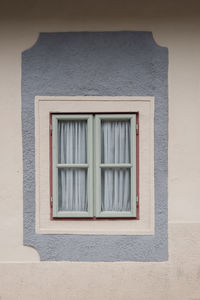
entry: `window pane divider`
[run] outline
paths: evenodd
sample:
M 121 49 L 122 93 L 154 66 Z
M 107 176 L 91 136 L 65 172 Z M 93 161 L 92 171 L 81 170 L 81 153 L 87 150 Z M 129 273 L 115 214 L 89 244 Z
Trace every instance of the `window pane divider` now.
M 100 164 L 100 168 L 131 168 L 132 166 L 132 164 L 128 163 L 122 163 L 124 164 L 119 163 L 113 164 L 115 163 L 111 164 L 107 164 L 108 163 L 104 164 Z
M 57 168 L 88 168 L 89 166 L 89 164 L 57 164 Z

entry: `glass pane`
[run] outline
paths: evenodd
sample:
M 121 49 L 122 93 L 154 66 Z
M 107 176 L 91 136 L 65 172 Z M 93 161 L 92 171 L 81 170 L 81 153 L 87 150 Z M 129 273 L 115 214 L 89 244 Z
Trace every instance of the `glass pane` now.
M 130 122 L 129 120 L 121 121 L 108 121 L 106 120 L 101 122 L 101 162 L 104 163 L 130 163 Z
M 87 211 L 88 209 L 88 204 L 87 181 L 87 170 L 85 169 L 79 169 L 59 168 L 58 173 L 58 210 L 61 211 Z
M 86 120 L 76 121 L 67 120 L 63 120 L 58 122 L 58 163 L 78 164 L 79 163 L 87 163 L 87 122 Z
M 103 211 L 130 211 L 131 207 L 131 201 L 130 178 L 130 169 L 102 169 L 101 172 L 101 196 L 102 200 L 101 209 Z

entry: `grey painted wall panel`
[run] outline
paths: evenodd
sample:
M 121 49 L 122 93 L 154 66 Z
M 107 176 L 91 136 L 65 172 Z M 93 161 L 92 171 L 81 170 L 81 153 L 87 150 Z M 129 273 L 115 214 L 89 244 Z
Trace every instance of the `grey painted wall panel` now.
M 154 41 L 151 32 L 72 32 L 70 33 L 41 33 L 37 42 L 32 48 L 23 52 L 22 57 L 22 125 L 23 147 L 23 163 L 24 221 L 24 245 L 34 246 L 38 251 L 42 260 L 94 261 L 162 261 L 168 259 L 167 209 L 168 143 L 168 49 L 158 46 Z M 155 96 L 155 139 L 154 144 L 155 152 L 155 235 L 148 236 L 84 235 L 52 235 L 35 233 L 35 174 L 34 99 L 35 95 L 48 96 L 74 96 L 78 95 L 109 96 Z

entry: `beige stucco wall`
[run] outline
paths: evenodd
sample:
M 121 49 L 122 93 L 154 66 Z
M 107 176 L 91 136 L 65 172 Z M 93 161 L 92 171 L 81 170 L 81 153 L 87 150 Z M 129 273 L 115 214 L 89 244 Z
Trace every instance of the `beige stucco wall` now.
M 98 3 L 97 8 L 93 7 L 94 3 L 87 1 L 79 1 L 79 5 L 66 5 L 61 1 L 57 6 L 46 1 L 41 4 L 36 1 L 28 3 L 25 10 L 23 3 L 14 2 L 12 9 L 9 3 L 5 4 L 0 11 L 0 124 L 1 132 L 0 165 L 0 299 L 114 299 L 164 299 L 177 299 L 200 300 L 200 157 L 200 121 L 199 117 L 200 105 L 200 26 L 198 1 L 191 1 L 187 7 L 184 1 L 164 1 L 150 5 L 144 0 L 137 4 L 132 5 L 127 1 L 117 2 L 111 1 L 110 6 L 106 9 L 106 2 Z M 145 30 L 152 31 L 156 42 L 169 48 L 169 203 L 169 261 L 161 263 L 81 263 L 57 262 L 40 263 L 38 254 L 34 249 L 23 246 L 23 216 L 22 173 L 21 101 L 21 51 L 33 45 L 40 31 L 71 31 L 74 30 Z

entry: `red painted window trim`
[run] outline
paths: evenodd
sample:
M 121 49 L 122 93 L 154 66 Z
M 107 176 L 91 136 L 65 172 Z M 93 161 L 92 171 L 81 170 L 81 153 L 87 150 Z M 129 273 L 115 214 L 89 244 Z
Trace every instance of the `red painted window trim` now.
M 50 123 L 49 130 L 49 155 L 50 175 L 49 173 L 50 179 L 50 220 L 54 220 L 58 221 L 65 220 L 79 220 L 84 221 L 88 220 L 93 221 L 114 220 L 112 221 L 119 220 L 139 220 L 140 218 L 140 210 L 139 199 L 140 201 L 139 194 L 139 115 L 138 111 L 133 113 L 136 114 L 136 123 L 137 127 L 136 134 L 136 192 L 137 200 L 138 200 L 136 204 L 136 217 L 125 218 L 121 217 L 111 218 L 99 218 L 95 216 L 90 218 L 69 218 L 65 217 L 63 218 L 53 217 L 53 201 L 52 203 L 53 195 L 53 182 L 52 165 L 53 161 L 52 152 L 52 115 L 55 114 L 66 114 L 62 112 L 63 113 L 50 113 L 49 118 L 49 125 Z M 130 115 L 130 112 L 123 112 L 123 114 L 129 113 Z M 86 112 L 82 113 L 76 113 L 81 114 L 87 114 Z M 96 114 L 91 112 L 88 114 Z M 113 112 L 112 112 L 112 114 L 118 114 Z M 100 114 L 100 112 L 97 113 Z M 102 113 L 105 114 L 105 112 Z
M 50 114 L 49 117 L 49 125 L 50 123 L 49 130 L 49 160 L 50 172 L 49 176 L 50 182 L 50 219 L 53 220 L 53 200 L 52 202 L 53 196 L 53 184 L 52 180 L 53 182 L 52 169 L 52 158 L 53 160 L 52 155 L 52 114 Z
M 136 113 L 136 123 L 137 127 L 136 134 L 136 193 L 137 197 L 136 210 L 136 219 L 139 220 L 140 216 L 140 207 L 139 203 L 140 199 L 139 194 L 139 113 Z

